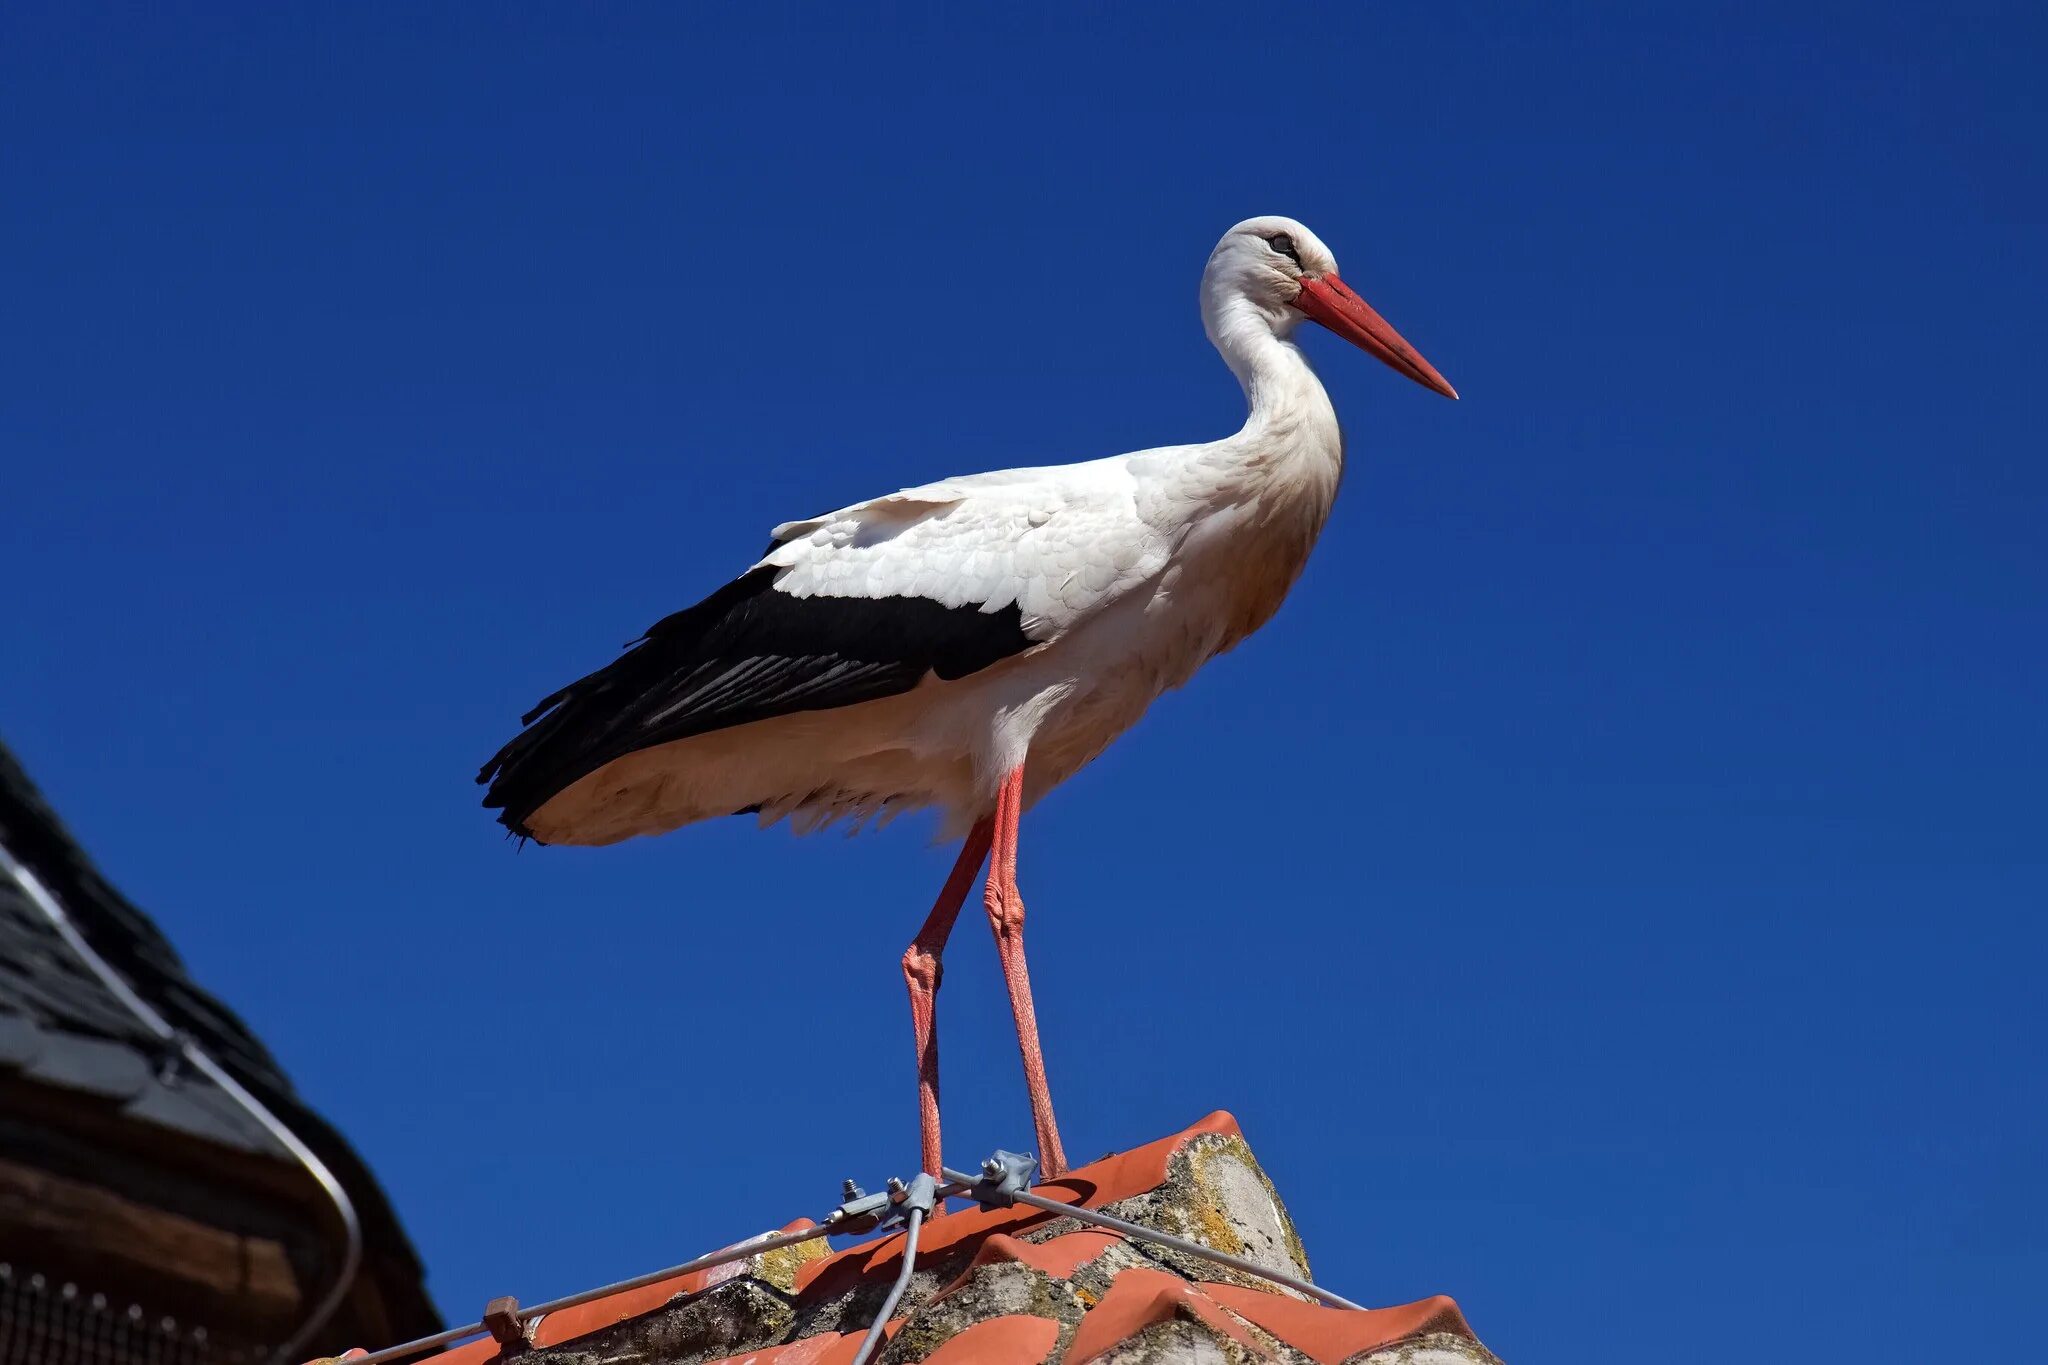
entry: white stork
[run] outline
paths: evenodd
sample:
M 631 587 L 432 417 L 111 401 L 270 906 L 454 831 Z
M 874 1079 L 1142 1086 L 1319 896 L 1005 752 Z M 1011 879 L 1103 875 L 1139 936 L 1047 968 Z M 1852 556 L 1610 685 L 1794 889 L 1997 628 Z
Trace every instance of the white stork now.
M 1318 322 L 1419 383 L 1455 399 L 1454 389 L 1339 277 L 1332 252 L 1300 222 L 1261 216 L 1231 227 L 1211 253 L 1200 285 L 1204 329 L 1246 392 L 1250 413 L 1239 432 L 1213 443 L 1156 448 L 1094 461 L 953 477 L 776 527 L 769 550 L 734 582 L 656 624 L 612 664 L 544 698 L 478 777 L 509 830 L 540 842 L 599 846 L 737 812 L 791 821 L 800 832 L 935 806 L 964 846 L 938 901 L 903 957 L 919 1067 L 922 1163 L 936 1174 L 940 1157 L 935 1001 L 945 941 L 985 858 L 991 858 L 985 898 L 1016 1022 L 1040 1157 L 1049 1175 L 1065 1170 L 1028 985 L 1016 873 L 1019 815 L 1140 719 L 1152 701 L 1268 621 L 1299 574 L 1334 502 L 1343 466 L 1343 440 L 1330 400 L 1291 335 L 1304 317 Z

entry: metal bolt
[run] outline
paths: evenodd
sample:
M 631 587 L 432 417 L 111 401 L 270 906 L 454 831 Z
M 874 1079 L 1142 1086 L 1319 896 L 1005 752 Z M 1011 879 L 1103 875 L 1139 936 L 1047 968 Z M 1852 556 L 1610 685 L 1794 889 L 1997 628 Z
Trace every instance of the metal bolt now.
M 853 1179 L 849 1178 L 843 1181 L 842 1188 L 843 1200 L 848 1202 L 863 1197 L 865 1192 Z
M 901 1197 L 906 1187 L 902 1179 L 891 1176 L 886 1183 L 886 1189 L 892 1198 Z
M 999 1179 L 1004 1172 L 1003 1164 L 994 1157 L 990 1157 L 983 1162 L 981 1168 L 984 1176 L 990 1179 Z

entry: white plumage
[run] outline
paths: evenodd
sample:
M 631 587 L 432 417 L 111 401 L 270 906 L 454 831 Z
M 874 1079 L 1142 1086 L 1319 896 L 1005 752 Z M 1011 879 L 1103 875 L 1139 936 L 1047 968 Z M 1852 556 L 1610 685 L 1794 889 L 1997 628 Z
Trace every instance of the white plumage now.
M 807 831 L 844 816 L 864 818 L 938 805 L 952 834 L 990 809 L 997 782 L 1028 755 L 1026 803 L 1063 781 L 1142 715 L 1151 701 L 1268 620 L 1299 573 L 1329 511 L 1342 473 L 1343 441 L 1326 393 L 1292 340 L 1300 275 L 1335 276 L 1335 259 L 1306 227 L 1285 218 L 1256 218 L 1232 228 L 1213 253 L 1202 284 L 1203 323 L 1246 390 L 1250 409 L 1243 429 L 1217 442 L 1155 449 L 1086 462 L 952 477 L 776 527 L 772 549 L 753 568 L 774 570 L 773 593 L 869 604 L 913 598 L 992 615 L 1014 606 L 1029 648 L 961 678 L 926 676 L 908 691 L 828 709 L 795 711 L 635 750 L 577 778 L 526 815 L 524 830 L 549 843 L 607 843 L 749 808 Z M 1299 266 L 1272 247 L 1274 237 L 1292 243 Z
M 1061 1162 L 1022 956 L 1023 905 L 1014 885 L 1017 815 L 1137 722 L 1153 700 L 1267 621 L 1299 574 L 1327 518 L 1342 475 L 1343 441 L 1327 395 L 1290 337 L 1305 316 L 1326 325 L 1415 380 L 1455 398 L 1450 386 L 1338 278 L 1331 252 L 1299 222 L 1270 216 L 1239 223 L 1214 248 L 1201 282 L 1203 324 L 1248 396 L 1246 424 L 1227 438 L 1071 464 L 953 477 L 776 527 L 771 549 L 733 584 L 660 623 L 616 662 L 544 700 L 480 776 L 508 828 L 549 843 L 605 844 L 739 811 L 806 829 L 938 806 L 950 834 L 968 836 L 959 867 L 904 962 L 918 1035 L 927 1169 L 938 1169 L 937 1064 L 933 1014 L 939 950 L 984 855 L 992 858 L 987 897 L 1017 1020 L 1042 1153 L 1055 1173 Z

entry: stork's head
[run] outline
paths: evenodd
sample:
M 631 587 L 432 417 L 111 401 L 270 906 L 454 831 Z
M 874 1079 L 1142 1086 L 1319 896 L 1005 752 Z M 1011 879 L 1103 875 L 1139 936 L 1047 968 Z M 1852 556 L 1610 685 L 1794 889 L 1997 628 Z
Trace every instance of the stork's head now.
M 1212 337 L 1222 346 L 1224 333 L 1257 317 L 1274 334 L 1285 338 L 1303 318 L 1317 322 L 1417 382 L 1455 400 L 1457 393 L 1445 379 L 1339 277 L 1334 256 L 1319 238 L 1301 223 L 1279 215 L 1247 219 L 1228 230 L 1211 254 L 1202 282 L 1203 312 Z

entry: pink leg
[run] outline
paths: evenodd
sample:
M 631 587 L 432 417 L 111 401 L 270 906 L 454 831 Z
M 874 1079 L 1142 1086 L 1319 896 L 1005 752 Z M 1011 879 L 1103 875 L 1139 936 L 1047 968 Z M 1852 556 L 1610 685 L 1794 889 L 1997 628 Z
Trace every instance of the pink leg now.
M 1007 775 L 998 791 L 989 877 L 986 889 L 986 908 L 996 940 L 1018 1035 L 1042 1171 L 1050 1177 L 1065 1173 L 1066 1164 L 1055 1121 L 1030 989 L 1022 935 L 1025 910 L 1016 882 L 1018 827 L 1022 803 L 1024 769 L 1021 764 Z
M 938 1047 L 936 1034 L 935 1001 L 942 975 L 942 951 L 990 848 L 993 832 L 993 819 L 985 819 L 974 825 L 930 914 L 902 958 L 902 967 L 910 998 L 915 1044 L 918 1058 L 921 1149 L 924 1170 L 936 1176 L 941 1168 Z

